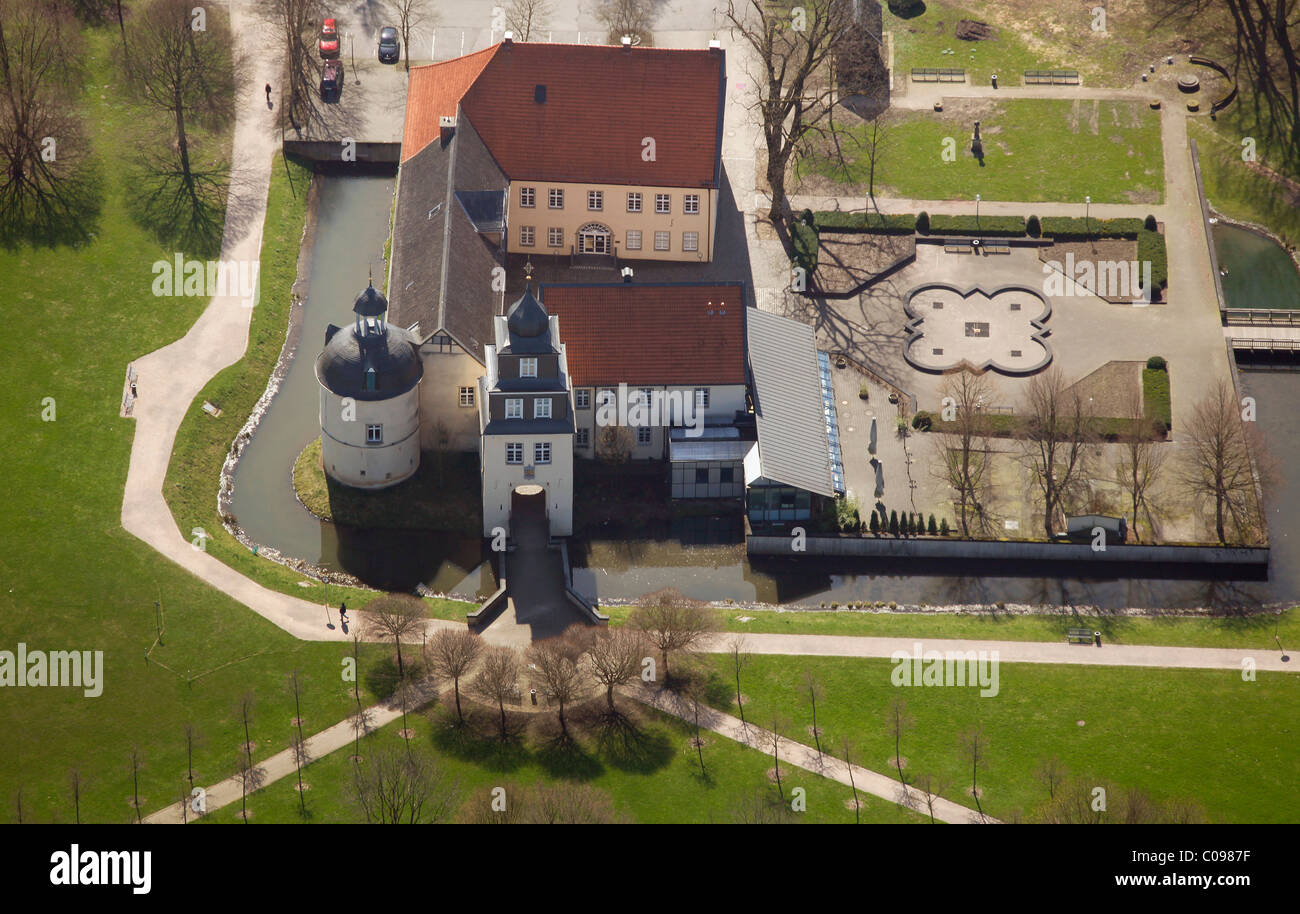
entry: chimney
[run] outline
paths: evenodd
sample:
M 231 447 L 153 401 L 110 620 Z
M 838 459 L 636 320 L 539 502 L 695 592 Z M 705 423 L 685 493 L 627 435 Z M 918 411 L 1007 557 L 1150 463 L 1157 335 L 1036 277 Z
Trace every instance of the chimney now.
M 444 115 L 439 117 L 440 135 L 441 142 L 444 146 L 449 142 L 455 133 L 456 119 L 454 115 Z
M 503 43 L 508 49 L 513 43 L 513 32 L 509 30 L 504 33 L 503 39 Z
M 630 52 L 632 42 L 631 37 L 627 35 L 622 35 L 621 42 L 622 49 L 626 52 Z

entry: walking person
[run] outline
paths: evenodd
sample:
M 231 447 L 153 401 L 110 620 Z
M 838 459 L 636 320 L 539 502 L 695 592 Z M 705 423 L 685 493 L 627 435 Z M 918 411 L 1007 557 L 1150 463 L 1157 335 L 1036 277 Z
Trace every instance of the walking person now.
M 272 107 L 271 97 L 272 87 L 268 82 L 265 87 L 265 91 L 267 103 L 268 108 Z
M 341 623 L 345 625 L 348 621 L 347 616 L 347 612 L 346 603 L 342 602 L 340 606 L 339 614 Z

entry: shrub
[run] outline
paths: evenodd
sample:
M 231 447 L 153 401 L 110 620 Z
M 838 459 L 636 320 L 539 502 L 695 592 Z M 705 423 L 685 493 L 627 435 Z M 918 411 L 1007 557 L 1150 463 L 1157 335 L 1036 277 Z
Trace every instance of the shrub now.
M 1144 221 L 1144 229 L 1153 232 L 1158 231 L 1158 223 L 1155 216 L 1152 214 L 1148 214 Z
M 938 535 L 938 525 L 937 527 L 935 516 L 931 513 L 928 520 L 928 531 L 929 535 L 934 536 Z
M 1040 237 L 1042 233 L 1042 227 L 1038 215 L 1030 215 L 1026 222 L 1026 231 L 1029 236 L 1034 237 Z
M 909 17 L 919 12 L 924 6 L 924 0 L 888 0 L 888 6 L 891 13 L 902 18 Z
M 915 223 L 915 229 L 918 234 L 929 234 L 931 230 L 931 221 L 927 212 L 922 211 L 916 216 Z
M 896 429 L 899 437 L 906 437 L 908 429 L 908 420 L 902 416 L 896 418 Z
M 950 532 L 949 524 L 946 518 L 941 520 L 940 527 L 940 535 L 944 536 L 948 536 Z
M 815 227 L 820 231 L 847 233 L 911 234 L 915 231 L 916 217 L 911 214 L 882 214 L 878 212 L 820 211 L 814 214 Z
M 1099 219 L 1072 217 L 1043 217 L 1041 221 L 1042 234 L 1056 238 L 1078 238 L 1091 237 L 1136 238 L 1143 229 L 1143 221 L 1136 218 Z
M 1146 418 L 1154 424 L 1159 423 L 1163 428 L 1152 429 L 1157 433 L 1161 434 L 1172 427 L 1169 376 L 1168 371 L 1148 368 L 1143 371 L 1143 389 L 1144 411 Z
M 875 510 L 873 509 L 870 516 L 869 529 L 872 534 L 879 534 L 880 530 L 880 520 Z
M 796 261 L 810 276 L 816 270 L 818 253 L 818 234 L 816 229 L 801 222 L 795 222 L 791 227 L 791 241 Z
M 906 513 L 900 518 L 900 530 L 903 536 L 906 537 L 911 535 L 913 531 L 913 527 L 910 514 Z
M 919 431 L 929 431 L 933 423 L 933 416 L 928 412 L 923 410 L 917 412 L 913 418 L 911 424 L 913 428 Z
M 1143 229 L 1138 235 L 1137 255 L 1139 263 L 1150 261 L 1152 282 L 1155 289 L 1162 290 L 1167 287 L 1167 278 L 1168 274 L 1166 244 L 1164 236 L 1157 231 L 1150 231 Z
M 859 394 L 860 399 L 864 401 L 869 400 L 869 387 L 867 382 L 863 381 L 860 385 Z
M 890 536 L 898 536 L 900 528 L 898 515 L 896 510 L 890 510 L 889 529 Z
M 1147 369 L 1163 371 L 1167 370 L 1167 360 L 1160 356 L 1152 356 L 1147 360 L 1146 367 Z

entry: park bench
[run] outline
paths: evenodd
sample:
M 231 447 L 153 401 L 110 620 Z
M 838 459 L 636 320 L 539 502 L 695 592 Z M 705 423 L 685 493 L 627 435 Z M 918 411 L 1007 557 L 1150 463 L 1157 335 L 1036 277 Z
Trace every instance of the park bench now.
M 1005 241 L 981 241 L 980 247 L 986 255 L 991 254 L 1010 254 L 1011 250 L 1010 243 Z
M 1080 85 L 1080 80 L 1078 70 L 1026 70 L 1024 74 L 1024 85 Z
M 972 253 L 974 249 L 970 241 L 963 241 L 961 242 L 945 242 L 944 247 L 945 253 L 967 254 Z
M 913 82 L 960 83 L 965 83 L 965 70 L 960 68 L 911 68 L 911 78 Z
M 1070 628 L 1067 632 L 1067 639 L 1069 643 L 1078 644 L 1090 644 L 1094 643 L 1095 635 L 1093 631 L 1085 628 Z

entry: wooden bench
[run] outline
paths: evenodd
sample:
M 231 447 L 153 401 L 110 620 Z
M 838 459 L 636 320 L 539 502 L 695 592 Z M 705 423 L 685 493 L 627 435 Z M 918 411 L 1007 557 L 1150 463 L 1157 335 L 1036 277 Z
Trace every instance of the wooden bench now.
M 970 242 L 952 242 L 943 244 L 945 253 L 969 254 L 973 252 L 974 248 Z
M 1069 643 L 1080 644 L 1090 644 L 1094 643 L 1095 637 L 1094 633 L 1091 629 L 1077 628 L 1070 628 L 1067 632 L 1067 639 Z
M 1001 241 L 981 241 L 980 247 L 985 254 L 1010 254 L 1011 250 L 1011 246 L 1009 242 Z

